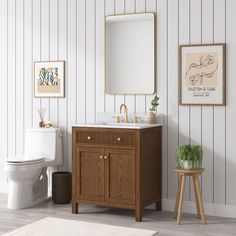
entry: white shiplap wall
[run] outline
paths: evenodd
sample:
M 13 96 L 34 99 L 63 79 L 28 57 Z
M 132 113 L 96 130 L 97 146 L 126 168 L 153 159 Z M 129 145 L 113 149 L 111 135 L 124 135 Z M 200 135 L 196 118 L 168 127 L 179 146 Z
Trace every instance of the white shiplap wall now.
M 61 169 L 71 168 L 71 125 L 77 122 L 90 122 L 96 120 L 96 113 L 101 111 L 108 112 L 118 111 L 121 103 L 125 102 L 128 106 L 130 112 L 147 112 L 152 96 L 148 95 L 104 95 L 104 15 L 143 12 L 157 12 L 157 65 L 157 93 L 160 97 L 159 112 L 164 114 L 163 140 L 163 199 L 175 199 L 178 179 L 173 171 L 175 164 L 175 151 L 178 146 L 187 143 L 201 144 L 204 151 L 204 166 L 206 170 L 201 179 L 204 201 L 208 203 L 228 205 L 236 205 L 236 188 L 234 184 L 236 176 L 235 142 L 236 138 L 236 100 L 234 96 L 236 85 L 235 79 L 236 43 L 235 12 L 236 0 L 102 0 L 0 0 L 0 69 L 1 73 L 0 100 L 1 113 L 0 118 L 0 184 L 8 182 L 4 173 L 4 161 L 8 156 L 22 154 L 24 147 L 24 133 L 26 128 L 38 125 L 37 107 L 46 107 L 46 118 L 63 129 L 64 156 L 66 160 Z M 227 42 L 227 107 L 178 106 L 178 44 L 223 43 Z M 61 99 L 55 98 L 33 98 L 33 62 L 41 60 L 66 60 L 66 97 Z M 193 190 L 191 182 L 187 182 L 185 197 L 188 200 L 194 200 Z

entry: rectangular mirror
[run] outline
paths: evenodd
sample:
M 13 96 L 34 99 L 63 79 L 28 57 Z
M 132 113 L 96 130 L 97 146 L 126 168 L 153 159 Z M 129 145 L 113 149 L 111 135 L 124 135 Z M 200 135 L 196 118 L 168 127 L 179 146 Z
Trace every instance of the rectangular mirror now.
M 154 13 L 141 13 L 137 14 L 119 15 L 111 16 L 107 16 L 105 22 L 105 65 L 105 92 L 109 94 L 153 94 L 155 91 L 155 17 Z

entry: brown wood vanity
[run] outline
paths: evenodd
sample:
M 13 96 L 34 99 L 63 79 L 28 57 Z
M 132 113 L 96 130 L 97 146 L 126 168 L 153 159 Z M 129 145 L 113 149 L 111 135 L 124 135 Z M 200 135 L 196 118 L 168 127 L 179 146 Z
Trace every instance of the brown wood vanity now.
M 161 150 L 162 130 L 161 126 L 140 129 L 108 128 L 86 127 L 79 127 L 75 126 L 72 128 L 73 138 L 72 197 L 72 213 L 78 213 L 78 203 L 94 204 L 112 207 L 134 209 L 136 221 L 142 221 L 142 209 L 152 203 L 156 203 L 156 209 L 161 211 L 162 181 L 162 171 Z

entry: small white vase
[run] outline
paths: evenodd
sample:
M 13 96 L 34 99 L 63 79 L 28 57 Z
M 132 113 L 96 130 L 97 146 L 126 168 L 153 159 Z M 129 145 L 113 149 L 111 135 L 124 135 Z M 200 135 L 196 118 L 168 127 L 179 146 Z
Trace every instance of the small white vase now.
M 155 113 L 153 112 L 148 112 L 146 118 L 146 123 L 152 124 L 156 124 L 157 122 L 157 118 Z

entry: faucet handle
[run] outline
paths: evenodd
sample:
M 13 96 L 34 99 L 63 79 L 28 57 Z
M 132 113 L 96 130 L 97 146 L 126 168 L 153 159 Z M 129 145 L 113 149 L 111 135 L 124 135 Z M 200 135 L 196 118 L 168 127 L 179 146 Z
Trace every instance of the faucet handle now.
M 115 118 L 115 123 L 120 123 L 120 116 L 114 116 L 111 118 Z
M 115 122 L 118 123 L 120 123 L 120 116 L 116 116 L 115 118 Z
M 138 121 L 138 119 L 136 115 L 134 115 L 133 119 L 133 123 L 137 123 Z
M 141 117 L 134 115 L 133 118 L 133 123 L 141 123 Z

